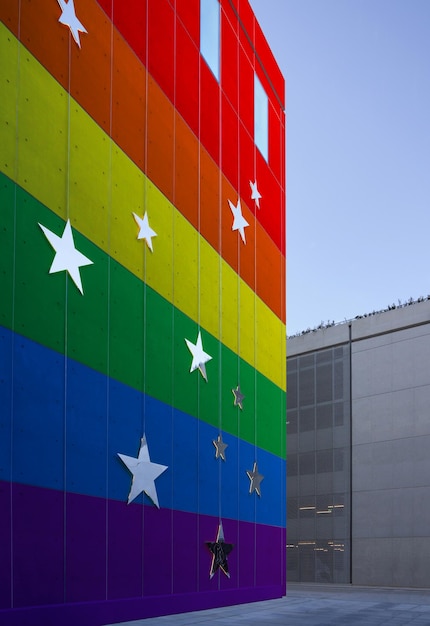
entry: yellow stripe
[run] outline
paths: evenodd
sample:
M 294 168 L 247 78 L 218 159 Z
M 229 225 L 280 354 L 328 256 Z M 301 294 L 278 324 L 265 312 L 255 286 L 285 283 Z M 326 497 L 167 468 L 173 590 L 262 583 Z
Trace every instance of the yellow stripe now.
M 1 24 L 0 55 L 0 121 L 1 125 L 0 146 L 0 163 L 2 171 L 12 179 L 16 174 L 15 169 L 16 131 L 16 77 L 18 65 L 18 42 L 7 30 L 8 38 L 5 42 L 5 28 Z M 9 61 L 6 67 L 5 58 Z
M 0 138 L 2 171 L 63 219 L 69 218 L 75 228 L 168 300 L 281 388 L 285 390 L 285 363 L 282 357 L 285 340 L 285 326 L 167 199 L 23 46 L 19 48 L 16 40 L 2 23 L 0 34 L 1 133 Z M 153 240 L 153 254 L 148 250 L 145 242 L 137 240 L 138 228 L 132 216 L 132 211 L 142 216 L 147 209 L 150 226 L 159 234 Z M 255 310 L 259 340 L 255 346 L 254 338 Z M 16 105 L 19 111 L 18 124 L 16 129 Z M 273 340 L 281 334 L 284 342 Z

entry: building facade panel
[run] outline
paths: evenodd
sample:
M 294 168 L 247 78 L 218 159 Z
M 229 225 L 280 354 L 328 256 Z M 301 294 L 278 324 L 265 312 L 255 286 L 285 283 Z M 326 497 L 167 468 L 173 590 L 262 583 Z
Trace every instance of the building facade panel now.
M 353 423 L 353 466 L 367 462 L 367 470 L 359 471 L 353 475 L 354 500 L 353 517 L 358 517 L 354 535 L 359 547 L 353 551 L 353 579 L 363 582 L 366 553 L 370 560 L 371 547 L 378 537 L 384 547 L 385 567 L 370 568 L 367 574 L 370 584 L 385 584 L 425 587 L 428 583 L 423 571 L 413 566 L 419 542 L 425 550 L 427 532 L 421 527 L 417 533 L 416 521 L 420 518 L 416 508 L 417 499 L 428 498 L 430 491 L 427 478 L 430 470 L 427 452 L 430 433 L 428 421 L 422 418 L 427 411 L 422 402 L 417 406 L 415 400 L 417 393 L 423 398 L 430 398 L 430 386 L 426 368 L 428 360 L 430 331 L 428 324 L 410 325 L 405 327 L 357 342 L 357 348 L 353 354 L 353 411 L 357 418 Z M 367 517 L 360 514 L 362 510 L 368 511 Z M 393 573 L 388 573 L 391 565 Z
M 288 443 L 287 488 L 288 512 L 287 571 L 288 581 L 348 583 L 349 573 L 350 496 L 349 471 L 349 447 L 350 435 L 349 412 L 349 345 L 300 356 L 289 357 L 287 372 L 288 403 L 287 422 Z
M 248 145 L 251 158 L 241 160 L 241 106 L 254 115 L 253 89 L 256 57 L 267 55 L 264 39 L 254 40 L 255 19 L 247 2 L 212 3 L 220 16 L 219 73 L 210 69 L 203 51 L 199 1 L 170 0 L 126 3 L 110 0 L 44 4 L 8 0 L 0 5 L 0 120 L 1 288 L 5 297 L 0 300 L 0 402 L 0 500 L 7 517 L 0 530 L 0 623 L 23 626 L 45 623 L 98 625 L 225 604 L 277 597 L 285 592 L 285 307 L 276 292 L 284 293 L 285 257 L 284 177 L 275 175 L 266 189 L 261 172 L 271 172 L 267 164 L 258 165 L 252 122 Z M 242 11 L 251 24 L 248 87 L 240 78 L 243 32 Z M 274 289 L 258 291 L 256 263 L 261 257 Z M 219 562 L 212 557 L 225 542 L 229 557 Z M 279 129 L 284 125 L 284 110 L 280 99 L 277 114 Z M 260 207 L 252 183 L 270 203 Z M 230 55 L 237 57 L 230 76 Z M 276 169 L 283 168 L 281 148 Z M 268 74 L 278 70 L 269 63 Z
M 288 389 L 289 393 L 288 426 L 289 468 L 288 489 L 293 501 L 288 510 L 289 545 L 293 536 L 309 547 L 313 530 L 311 521 L 312 506 L 318 508 L 318 495 L 312 500 L 312 476 L 315 469 L 317 488 L 328 488 L 326 468 L 330 448 L 333 455 L 333 481 L 351 502 L 350 522 L 344 548 L 350 552 L 350 571 L 345 581 L 363 585 L 415 587 L 429 587 L 423 563 L 429 556 L 429 541 L 426 523 L 430 493 L 428 448 L 430 441 L 430 423 L 428 419 L 428 405 L 430 397 L 430 382 L 427 371 L 430 331 L 430 303 L 429 299 L 303 335 L 289 340 Z M 351 419 L 350 444 L 342 447 L 342 440 L 334 436 L 331 447 L 327 438 L 329 413 L 325 409 L 333 401 L 334 415 L 333 432 Z M 309 570 L 312 559 L 308 554 L 305 569 L 300 571 L 299 547 L 293 550 L 291 580 L 310 580 Z M 342 350 L 350 350 L 351 356 L 339 361 L 339 369 L 333 368 L 331 384 L 325 355 Z M 306 524 L 301 522 L 297 512 L 301 506 L 308 506 Z M 318 448 L 320 422 L 326 448 L 321 454 Z M 351 395 L 341 396 L 342 387 L 351 387 Z M 335 542 L 335 530 L 325 528 Z M 312 439 L 312 426 L 315 419 L 316 437 Z M 335 470 L 345 467 L 345 473 Z M 346 343 L 341 347 L 342 337 Z
M 110 161 L 109 145 L 90 119 L 78 107 L 71 112 L 70 126 L 74 129 L 75 142 L 70 155 L 70 177 L 72 181 L 68 202 L 72 223 L 79 228 L 96 243 L 108 251 L 108 242 L 107 225 L 103 222 L 104 230 L 98 229 L 100 212 L 107 216 L 108 206 L 109 182 L 105 173 Z M 33 158 L 45 148 L 44 131 L 48 132 L 48 118 L 43 117 L 48 109 L 53 124 L 59 127 L 63 121 L 65 112 L 62 101 L 57 108 L 54 87 L 50 82 L 51 91 L 50 107 L 32 107 L 27 111 L 28 105 L 24 106 L 25 113 L 19 126 L 23 131 L 23 137 L 19 142 L 18 177 L 29 191 L 38 196 L 50 207 L 61 216 L 66 216 L 65 196 L 66 188 L 63 182 L 61 170 L 53 165 L 59 158 L 63 158 L 66 150 L 61 133 L 52 139 L 52 153 L 33 170 Z M 125 248 L 123 239 L 117 238 L 122 250 L 114 249 L 113 254 L 136 273 L 141 259 L 138 246 Z M 117 186 L 111 197 L 111 212 L 116 222 L 128 233 L 131 213 L 124 213 L 121 202 L 123 198 Z M 144 178 L 145 192 L 154 192 L 152 199 L 160 214 L 154 218 L 156 227 L 158 222 L 165 223 L 161 212 L 166 211 L 169 216 L 174 209 L 156 189 L 152 183 Z M 123 157 L 122 162 L 128 178 L 134 179 L 137 184 L 141 184 L 141 175 L 127 159 Z M 156 288 L 165 297 L 169 297 L 170 287 L 167 292 L 163 290 L 169 277 L 166 273 L 161 280 L 157 277 Z M 31 91 L 32 81 L 22 76 L 23 95 Z M 79 210 L 80 197 L 84 197 L 90 208 L 83 214 Z M 254 266 L 253 261 L 248 264 L 249 273 L 248 282 L 254 283 L 252 278 Z M 192 261 L 182 254 L 178 259 L 184 267 Z M 187 304 L 194 301 L 187 297 L 183 302 L 183 311 L 190 315 Z M 186 227 L 185 220 L 180 222 L 190 233 L 190 238 L 198 236 L 190 226 Z M 41 121 L 41 128 L 35 127 L 32 123 L 35 114 Z M 151 278 L 152 274 L 148 271 L 147 278 L 149 284 L 155 285 Z M 228 231 L 232 246 L 235 233 Z M 99 169 L 94 170 L 94 159 L 99 161 Z M 36 64 L 32 72 L 37 75 L 40 68 Z M 250 245 L 248 257 L 253 258 L 253 250 Z M 47 186 L 42 183 L 47 178 L 51 184 Z M 155 262 L 149 256 L 148 266 Z M 262 238 L 261 247 L 265 246 L 266 241 Z M 122 231 L 118 228 L 113 236 Z M 55 173 L 48 167 L 51 163 Z M 281 320 L 274 323 L 282 326 Z M 112 162 L 119 162 L 112 156 Z M 213 333 L 216 329 L 208 327 Z M 91 146 L 87 143 L 91 137 Z M 195 289 L 198 284 L 192 283 Z M 166 222 L 170 228 L 170 220 Z M 188 247 L 183 252 L 188 253 Z M 43 126 L 45 120 L 47 127 Z M 179 215 L 175 219 L 181 219 Z
M 173 160 L 174 156 L 173 137 L 173 129 L 174 111 L 172 103 L 166 98 L 161 89 L 151 77 L 147 78 L 147 104 L 148 110 L 141 108 L 142 120 L 148 114 L 147 139 L 145 145 L 145 157 L 144 162 L 151 179 L 169 200 L 173 202 Z M 279 246 L 285 246 L 285 217 L 273 218 L 279 213 L 275 211 L 267 210 L 261 213 L 264 220 L 269 220 L 264 226 L 270 234 L 273 248 L 272 255 L 279 254 Z M 231 236 L 231 228 L 232 216 L 228 204 L 228 198 L 223 198 L 222 210 L 226 212 L 226 219 L 222 221 L 223 236 L 227 239 L 226 243 L 221 249 L 228 249 L 228 240 Z M 273 196 L 273 185 L 266 181 L 264 185 L 267 198 L 276 198 L 276 205 L 279 201 L 279 195 Z M 214 118 L 212 125 L 208 125 L 207 132 L 212 137 L 217 134 L 218 118 Z M 209 242 L 217 249 L 216 233 L 212 230 L 204 233 Z M 236 272 L 240 266 L 245 273 L 248 266 L 245 252 L 245 258 L 241 266 L 232 259 L 228 259 Z M 92 99 L 86 103 L 88 111 L 98 124 L 103 121 L 95 118 L 98 109 L 92 108 Z M 105 20 L 97 13 L 93 18 L 97 17 L 94 28 L 106 29 Z M 60 72 L 53 75 L 65 88 L 68 84 L 68 78 Z M 285 322 L 285 314 L 277 308 L 275 303 L 267 302 L 278 316 L 284 315 L 281 321 Z M 250 224 L 251 216 L 251 211 L 244 201 L 243 208 L 246 219 Z M 107 48 L 102 59 L 108 70 L 109 52 Z M 141 150 L 132 148 L 130 154 L 136 154 L 141 161 Z M 209 108 L 204 109 L 209 113 L 218 99 L 211 99 Z M 251 174 L 248 174 L 248 205 L 251 206 L 249 184 Z M 257 218 L 253 226 L 258 231 L 261 227 Z M 56 70 L 47 62 L 47 68 L 51 73 Z M 38 56 L 39 48 L 29 48 Z M 120 146 L 124 149 L 129 147 L 124 146 L 121 133 Z M 122 98 L 129 98 L 130 94 L 125 91 Z M 198 220 L 192 223 L 195 228 L 199 227 Z M 42 136 L 47 137 L 51 136 L 47 130 Z M 56 50 L 52 50 L 51 56 L 56 56 Z M 185 216 L 190 220 L 192 216 L 186 213 Z M 26 186 L 26 179 L 20 181 Z M 61 39 L 56 45 L 62 46 Z M 48 190 L 44 185 L 43 194 Z M 279 285 L 283 276 L 279 276 Z M 68 104 L 63 97 L 63 104 Z M 140 100 L 137 106 L 142 107 Z M 249 84 L 253 85 L 253 77 Z M 31 54 L 28 58 L 32 63 Z M 201 91 L 207 92 L 202 86 Z M 33 101 L 29 106 L 35 106 Z M 35 178 L 35 182 L 42 180 Z M 270 202 L 270 207 L 275 203 Z M 238 200 L 234 198 L 233 203 Z M 103 40 L 107 40 L 107 35 Z

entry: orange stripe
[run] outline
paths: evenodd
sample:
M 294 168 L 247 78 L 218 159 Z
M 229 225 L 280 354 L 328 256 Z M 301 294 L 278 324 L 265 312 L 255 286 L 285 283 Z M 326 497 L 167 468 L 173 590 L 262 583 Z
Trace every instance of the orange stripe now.
M 188 216 L 189 221 L 193 224 L 198 223 L 199 197 L 199 157 L 200 147 L 199 142 L 195 135 L 191 132 L 182 117 L 175 110 L 175 173 L 174 204 L 181 213 Z M 205 184 L 202 184 L 200 198 L 201 214 L 205 213 L 203 194 L 207 189 Z M 216 193 L 218 193 L 218 183 L 216 183 Z
M 148 75 L 147 114 L 147 163 L 146 174 L 174 205 L 173 189 L 174 163 L 174 108 L 150 75 Z M 185 217 L 190 221 L 189 216 L 185 213 Z
M 239 233 L 231 230 L 233 219 L 227 200 L 237 203 L 237 192 L 222 174 L 205 149 L 200 144 L 200 172 L 196 137 L 176 112 L 172 104 L 152 78 L 148 76 L 148 94 L 144 91 L 148 72 L 114 28 L 112 83 L 112 120 L 110 119 L 111 103 L 111 46 L 112 24 L 96 2 L 75 2 L 77 15 L 89 32 L 81 34 L 81 50 L 71 41 L 70 70 L 68 56 L 70 34 L 67 28 L 58 22 L 60 8 L 53 3 L 21 0 L 21 41 L 66 90 L 70 88 L 71 93 L 101 127 L 111 135 L 125 153 L 139 166 L 191 223 L 221 255 L 281 320 L 285 322 L 285 307 L 281 300 L 283 269 L 283 256 L 242 200 L 243 215 L 250 225 L 245 229 L 247 245 L 242 244 Z M 0 4 L 0 18 L 18 36 L 18 1 L 2 0 Z M 147 162 L 145 162 L 145 116 L 147 112 Z M 200 224 L 198 218 L 198 185 L 200 173 Z M 221 216 L 218 196 L 220 174 L 221 178 Z M 257 264 L 254 255 L 254 239 L 258 241 Z M 219 241 L 219 221 L 221 217 L 221 241 Z
M 2 0 L 0 4 L 0 13 L 2 17 L 2 20 L 9 30 L 15 33 L 18 32 L 19 18 L 19 4 L 18 0 Z
M 128 45 L 118 33 L 114 30 L 113 47 L 112 95 L 112 138 L 142 171 L 146 171 L 145 150 L 145 122 L 146 100 L 146 70 L 135 55 L 131 54 Z M 128 97 L 123 96 L 128 93 Z

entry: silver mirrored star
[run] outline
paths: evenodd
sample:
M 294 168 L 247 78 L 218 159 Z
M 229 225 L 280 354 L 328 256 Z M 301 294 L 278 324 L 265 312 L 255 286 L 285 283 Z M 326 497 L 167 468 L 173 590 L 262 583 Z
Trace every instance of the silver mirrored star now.
M 139 232 L 137 238 L 145 240 L 149 249 L 153 252 L 152 242 L 152 238 L 158 235 L 149 225 L 148 217 L 146 211 L 143 218 L 141 218 L 133 212 L 134 219 L 139 227 Z
M 83 291 L 79 268 L 85 266 L 93 264 L 93 262 L 77 250 L 74 243 L 70 220 L 68 220 L 65 226 L 63 233 L 61 237 L 57 235 L 44 226 L 39 223 L 40 228 L 56 253 L 50 268 L 49 273 L 55 273 L 66 270 L 83 296 Z
M 260 206 L 259 201 L 262 197 L 258 190 L 257 186 L 257 182 L 256 180 L 253 182 L 249 181 L 251 189 L 251 199 L 254 200 L 257 207 L 259 210 Z
M 239 197 L 236 207 L 229 199 L 228 202 L 234 218 L 232 228 L 233 231 L 238 229 L 244 243 L 246 244 L 246 241 L 244 228 L 250 225 L 249 224 L 242 215 L 241 202 Z
M 83 25 L 78 19 L 76 15 L 74 4 L 74 0 L 68 0 L 68 3 L 64 0 L 58 0 L 58 3 L 62 11 L 62 13 L 59 19 L 59 22 L 69 27 L 71 33 L 77 45 L 81 48 L 79 32 L 87 33 L 87 31 Z
M 261 492 L 260 487 L 261 483 L 264 478 L 265 477 L 258 472 L 258 467 L 257 462 L 254 462 L 253 469 L 252 471 L 248 470 L 246 471 L 247 475 L 250 480 L 250 484 L 249 493 L 253 493 L 255 491 L 261 497 Z
M 198 369 L 205 380 L 208 381 L 207 377 L 205 364 L 213 358 L 203 350 L 202 342 L 201 337 L 201 333 L 199 330 L 197 341 L 195 345 L 187 339 L 185 339 L 187 346 L 191 353 L 193 357 L 192 362 L 190 369 L 190 373 L 197 369 Z
M 220 568 L 229 579 L 230 577 L 228 566 L 227 556 L 233 549 L 235 545 L 225 542 L 222 523 L 220 523 L 218 529 L 216 540 L 215 542 L 206 542 L 206 544 L 212 554 L 212 562 L 210 572 L 210 579 L 212 579 L 215 573 Z
M 118 453 L 118 455 L 133 476 L 131 487 L 127 503 L 129 504 L 139 495 L 143 492 L 150 498 L 157 508 L 160 508 L 156 489 L 155 485 L 155 481 L 168 467 L 150 461 L 149 451 L 145 435 L 141 440 L 140 450 L 137 458 Z
M 218 435 L 217 440 L 213 440 L 212 442 L 215 447 L 216 453 L 215 452 L 215 457 L 216 459 L 220 458 L 225 461 L 226 459 L 225 455 L 225 451 L 228 446 L 228 444 L 224 443 L 222 439 L 222 435 Z
M 231 389 L 234 396 L 234 406 L 238 406 L 242 411 L 243 407 L 243 401 L 245 397 L 241 392 L 240 390 L 240 386 L 238 385 L 235 389 Z

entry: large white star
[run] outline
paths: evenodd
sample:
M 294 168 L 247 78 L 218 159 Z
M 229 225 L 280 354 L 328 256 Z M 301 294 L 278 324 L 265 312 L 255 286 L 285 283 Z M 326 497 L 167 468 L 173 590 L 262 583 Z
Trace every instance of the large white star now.
M 78 19 L 76 15 L 74 4 L 74 0 L 68 0 L 68 3 L 64 0 L 58 0 L 58 3 L 62 11 L 62 13 L 59 19 L 59 22 L 69 27 L 71 33 L 75 41 L 80 48 L 81 48 L 79 31 L 87 34 L 87 31 L 83 25 Z
M 168 467 L 150 461 L 149 451 L 145 435 L 143 436 L 141 442 L 139 453 L 137 458 L 132 457 L 118 453 L 118 455 L 133 476 L 130 492 L 128 498 L 128 505 L 143 492 L 149 497 L 158 508 L 160 508 L 156 489 L 155 485 L 155 481 Z
M 76 249 L 74 243 L 70 220 L 68 220 L 65 226 L 62 236 L 60 237 L 39 223 L 40 227 L 56 253 L 50 268 L 49 273 L 54 273 L 62 271 L 67 271 L 75 284 L 83 296 L 83 291 L 79 268 L 85 266 L 93 264 L 93 262 Z
M 186 338 L 185 341 L 193 357 L 192 362 L 190 369 L 190 373 L 197 369 L 199 369 L 204 379 L 208 382 L 206 371 L 205 363 L 213 358 L 203 350 L 201 337 L 201 333 L 199 330 L 197 341 L 196 344 L 194 344 Z
M 140 230 L 139 231 L 137 238 L 146 240 L 146 242 L 151 252 L 153 251 L 152 242 L 152 238 L 158 235 L 149 225 L 148 219 L 147 212 L 145 212 L 144 217 L 140 218 L 137 214 L 133 213 L 134 218 Z
M 228 200 L 230 208 L 233 214 L 234 218 L 233 224 L 232 226 L 232 230 L 239 230 L 242 240 L 246 244 L 245 234 L 244 229 L 245 227 L 249 226 L 249 224 L 242 215 L 241 202 L 239 197 L 236 207 L 230 200 Z
M 259 210 L 260 206 L 259 201 L 262 197 L 258 190 L 257 186 L 257 182 L 256 180 L 253 182 L 249 181 L 251 189 L 251 199 L 254 200 L 257 207 Z

